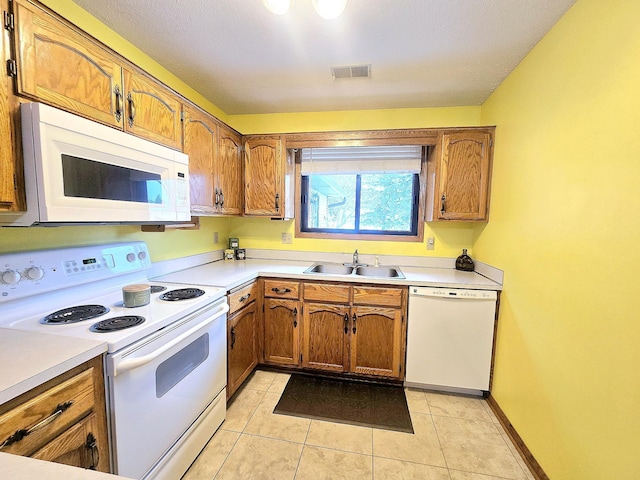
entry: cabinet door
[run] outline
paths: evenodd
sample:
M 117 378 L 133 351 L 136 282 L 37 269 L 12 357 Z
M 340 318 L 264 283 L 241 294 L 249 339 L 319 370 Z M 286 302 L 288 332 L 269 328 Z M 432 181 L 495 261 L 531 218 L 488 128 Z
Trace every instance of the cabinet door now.
M 213 214 L 217 205 L 214 201 L 218 195 L 214 195 L 214 160 L 216 156 L 216 149 L 217 125 L 209 115 L 194 107 L 184 105 L 184 143 L 183 152 L 189 155 L 189 173 L 191 210 L 192 214 Z
M 182 149 L 181 103 L 179 97 L 161 84 L 148 77 L 125 69 L 123 73 L 125 97 L 125 106 L 126 116 L 124 126 L 125 131 L 178 150 Z
M 402 314 L 400 309 L 358 306 L 352 308 L 351 353 L 350 371 L 356 373 L 389 377 L 400 377 L 401 350 L 402 332 L 401 333 Z
M 244 163 L 245 171 L 245 207 L 244 211 L 246 215 L 257 216 L 283 217 L 284 207 L 282 143 L 280 137 L 250 137 L 245 142 L 244 151 L 245 159 Z
M 122 89 L 122 70 L 115 57 L 74 28 L 24 0 L 15 0 L 16 47 L 17 57 L 17 89 L 18 93 L 81 115 L 109 125 L 122 127 L 123 121 L 121 97 Z
M 257 302 L 254 301 L 249 305 L 243 308 L 228 319 L 228 332 L 227 336 L 228 342 L 228 367 L 227 390 L 227 398 L 230 398 L 246 378 L 253 370 L 257 364 L 258 360 L 257 339 Z
M 27 208 L 24 193 L 24 185 L 22 173 L 22 163 L 19 155 L 20 147 L 18 137 L 14 135 L 13 121 L 17 118 L 15 114 L 17 109 L 17 105 L 12 94 L 12 79 L 7 75 L 2 75 L 0 82 L 0 141 L 2 145 L 0 152 L 0 198 L 0 211 L 23 211 Z M 10 58 L 9 30 L 3 29 L 0 35 L 0 52 L 5 60 Z M 0 6 L 3 12 L 8 9 L 6 0 L 1 0 Z
M 336 372 L 345 372 L 349 361 L 348 350 L 349 326 L 350 326 L 349 307 L 344 305 L 335 305 L 304 302 L 304 313 L 302 347 L 302 367 L 313 368 Z
M 491 137 L 490 133 L 479 131 L 469 131 L 443 134 L 441 144 L 441 155 L 437 177 L 437 196 L 435 203 L 437 211 L 437 218 L 443 220 L 487 220 L 488 216 L 491 152 Z
M 300 313 L 300 303 L 294 300 L 290 300 L 269 298 L 264 298 L 264 362 L 287 365 L 299 365 L 299 330 L 302 328 L 299 322 L 302 316 Z
M 48 443 L 33 454 L 32 458 L 75 466 L 87 469 L 97 470 L 105 472 L 109 472 L 108 452 L 107 445 L 98 445 L 97 434 L 97 423 L 95 414 L 91 414 Z
M 227 215 L 242 215 L 243 197 L 241 144 L 240 136 L 231 130 L 221 126 L 219 129 L 218 144 L 218 152 L 217 159 L 215 163 L 215 174 L 219 197 L 219 213 Z

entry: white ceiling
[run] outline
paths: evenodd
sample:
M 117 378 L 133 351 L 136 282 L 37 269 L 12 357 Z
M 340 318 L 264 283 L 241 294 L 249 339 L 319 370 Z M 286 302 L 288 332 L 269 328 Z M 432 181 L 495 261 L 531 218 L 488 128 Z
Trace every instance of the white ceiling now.
M 287 15 L 277 16 L 267 11 L 260 0 L 73 0 L 78 4 L 161 64 L 228 114 L 237 114 L 480 105 L 576 0 L 349 0 L 344 14 L 335 20 L 324 20 L 315 13 L 309 0 L 297 0 Z M 371 78 L 332 80 L 330 67 L 371 63 Z

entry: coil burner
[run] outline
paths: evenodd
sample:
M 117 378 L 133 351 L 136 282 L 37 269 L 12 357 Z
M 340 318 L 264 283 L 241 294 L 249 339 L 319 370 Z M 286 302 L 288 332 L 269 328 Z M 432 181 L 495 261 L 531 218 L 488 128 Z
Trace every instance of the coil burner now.
M 145 322 L 145 318 L 140 316 L 129 315 L 125 316 L 113 317 L 99 322 L 93 325 L 90 330 L 101 333 L 117 331 L 133 327 L 141 324 Z
M 163 294 L 158 297 L 162 300 L 169 301 L 178 301 L 191 299 L 199 297 L 205 293 L 203 290 L 196 288 L 185 288 L 181 289 L 172 290 Z
M 59 310 L 48 315 L 42 320 L 42 323 L 47 324 L 69 324 L 95 318 L 109 312 L 109 308 L 101 305 L 80 305 Z

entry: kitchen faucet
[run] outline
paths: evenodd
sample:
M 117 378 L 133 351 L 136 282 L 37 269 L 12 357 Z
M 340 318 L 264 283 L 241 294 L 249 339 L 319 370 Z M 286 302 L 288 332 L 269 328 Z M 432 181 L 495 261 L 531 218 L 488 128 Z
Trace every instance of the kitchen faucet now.
M 353 265 L 358 265 L 358 259 L 359 257 L 358 250 L 356 249 L 353 254 Z

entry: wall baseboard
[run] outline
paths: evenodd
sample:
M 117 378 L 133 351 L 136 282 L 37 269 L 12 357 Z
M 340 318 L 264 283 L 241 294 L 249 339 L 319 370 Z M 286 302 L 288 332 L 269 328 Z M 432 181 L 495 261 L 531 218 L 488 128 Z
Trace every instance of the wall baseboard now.
M 487 402 L 513 443 L 533 475 L 538 480 L 549 480 L 549 478 L 535 458 L 526 445 L 509 420 L 496 401 L 490 394 L 486 399 Z

